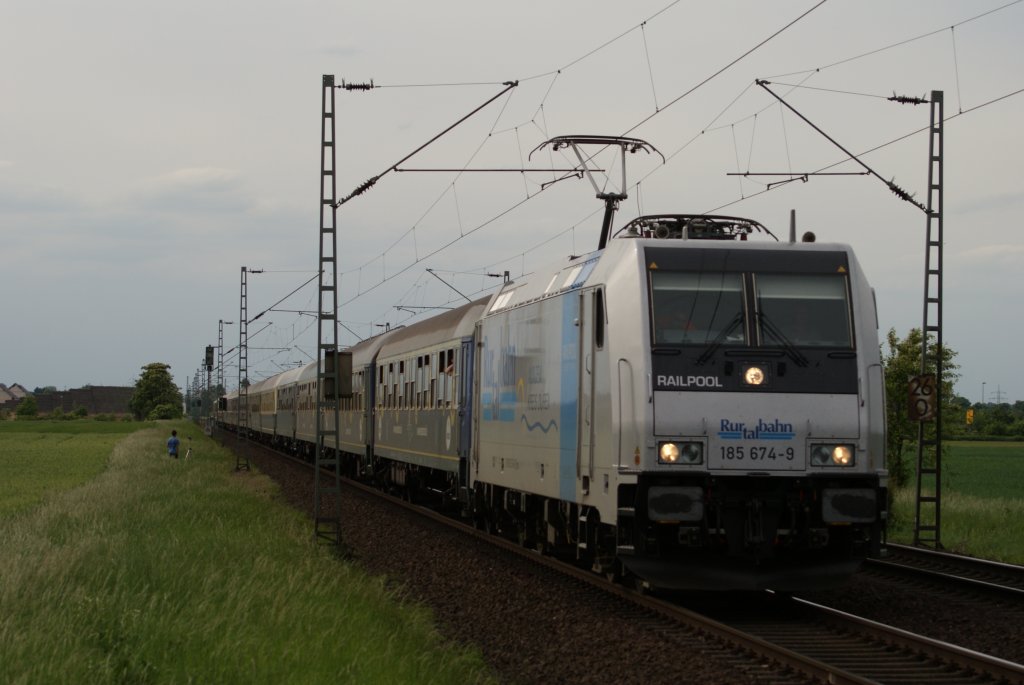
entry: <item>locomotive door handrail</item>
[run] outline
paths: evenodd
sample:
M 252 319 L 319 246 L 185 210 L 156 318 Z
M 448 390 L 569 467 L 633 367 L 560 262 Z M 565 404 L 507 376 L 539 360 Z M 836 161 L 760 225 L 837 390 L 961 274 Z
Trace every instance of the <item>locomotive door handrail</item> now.
M 579 335 L 579 420 L 577 424 L 577 479 L 583 479 L 582 490 L 584 495 L 589 493 L 589 485 L 593 477 L 594 447 L 594 375 L 593 371 L 594 339 L 593 316 L 588 316 L 588 312 L 592 312 L 593 290 L 584 290 L 579 293 L 579 311 L 578 315 Z

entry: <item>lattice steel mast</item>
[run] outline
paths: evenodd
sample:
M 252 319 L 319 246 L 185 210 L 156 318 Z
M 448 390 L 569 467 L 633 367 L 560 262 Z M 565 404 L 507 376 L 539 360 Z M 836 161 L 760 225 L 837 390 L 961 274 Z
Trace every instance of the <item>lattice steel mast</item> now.
M 250 464 L 248 458 L 245 454 L 245 443 L 248 438 L 248 425 L 249 415 L 247 391 L 248 386 L 247 367 L 247 326 L 248 322 L 247 313 L 247 268 L 242 265 L 241 270 L 239 332 L 238 363 L 238 390 L 236 423 L 237 427 L 237 437 L 239 444 L 236 450 L 236 470 L 250 470 Z
M 341 547 L 341 471 L 339 445 L 341 370 L 338 361 L 337 311 L 338 307 L 337 278 L 337 211 L 335 165 L 336 160 L 335 137 L 335 92 L 333 75 L 324 75 L 322 85 L 322 107 L 319 254 L 317 387 L 316 394 L 316 437 L 314 502 L 315 538 L 337 547 Z
M 931 116 L 929 132 L 929 157 L 924 298 L 920 376 L 925 378 L 930 365 L 934 370 L 934 411 L 920 419 L 918 434 L 916 499 L 914 539 L 915 545 L 931 543 L 935 548 L 941 548 L 941 472 L 942 438 L 943 338 L 942 334 L 943 188 L 943 91 L 932 91 L 930 100 Z M 929 346 L 930 336 L 934 336 L 934 344 Z M 928 465 L 931 456 L 933 466 Z M 927 437 L 930 431 L 934 437 Z

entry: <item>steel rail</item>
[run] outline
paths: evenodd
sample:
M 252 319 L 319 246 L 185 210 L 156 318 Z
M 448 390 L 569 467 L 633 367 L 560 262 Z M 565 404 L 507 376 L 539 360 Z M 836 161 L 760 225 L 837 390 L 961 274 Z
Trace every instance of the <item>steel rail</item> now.
M 869 558 L 866 562 L 866 568 L 874 568 L 895 573 L 914 576 L 961 586 L 1014 599 L 1024 603 L 1024 567 L 1012 564 L 901 545 L 888 544 L 888 548 L 896 553 L 895 558 Z
M 968 671 L 987 675 L 999 682 L 1014 684 L 1024 684 L 1024 665 L 1019 664 L 891 626 L 798 598 L 790 597 L 791 602 L 825 616 L 832 622 L 845 624 L 860 633 L 869 635 L 888 644 L 919 653 L 923 653 L 935 659 L 956 665 Z

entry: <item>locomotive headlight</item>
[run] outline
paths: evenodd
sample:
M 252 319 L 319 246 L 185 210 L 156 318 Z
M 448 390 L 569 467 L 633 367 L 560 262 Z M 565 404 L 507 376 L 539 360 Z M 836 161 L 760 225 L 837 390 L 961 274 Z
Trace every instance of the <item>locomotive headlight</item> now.
M 659 463 L 666 464 L 686 464 L 691 465 L 703 463 L 703 445 L 699 442 L 659 442 L 658 457 Z
M 811 464 L 818 466 L 850 466 L 854 464 L 854 449 L 853 445 L 845 444 L 813 444 L 811 447 Z
M 744 369 L 743 375 L 743 379 L 746 384 L 754 386 L 760 386 L 766 381 L 766 375 L 764 369 L 758 366 L 749 366 Z
M 853 452 L 850 446 L 846 445 L 838 445 L 834 447 L 831 455 L 833 464 L 840 466 L 845 466 L 852 465 L 853 461 Z
M 671 442 L 667 442 L 659 444 L 659 463 L 677 463 L 679 460 L 681 452 L 678 444 Z

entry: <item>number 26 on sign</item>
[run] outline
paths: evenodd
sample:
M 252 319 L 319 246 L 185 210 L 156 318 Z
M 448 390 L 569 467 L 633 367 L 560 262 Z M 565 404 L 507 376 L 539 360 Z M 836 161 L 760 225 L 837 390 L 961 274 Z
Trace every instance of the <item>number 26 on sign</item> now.
M 937 406 L 936 378 L 934 374 L 925 374 L 909 378 L 908 386 L 908 418 L 913 421 L 928 421 L 935 418 Z

